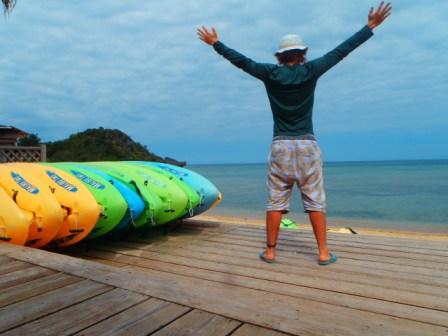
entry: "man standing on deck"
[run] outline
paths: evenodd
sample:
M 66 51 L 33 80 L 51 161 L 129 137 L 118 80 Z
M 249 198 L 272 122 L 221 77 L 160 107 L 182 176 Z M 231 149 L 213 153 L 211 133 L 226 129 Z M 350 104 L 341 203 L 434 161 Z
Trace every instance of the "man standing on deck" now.
M 318 79 L 326 72 L 373 35 L 372 30 L 381 24 L 391 13 L 392 5 L 381 2 L 375 11 L 372 7 L 368 14 L 368 23 L 358 32 L 334 49 L 322 57 L 309 62 L 305 62 L 307 47 L 298 35 L 286 35 L 281 39 L 279 49 L 276 54 L 279 65 L 258 63 L 229 48 L 221 42 L 215 29 L 208 30 L 204 27 L 198 29 L 197 33 L 200 39 L 213 47 L 215 51 L 235 65 L 264 83 L 268 96 L 274 120 L 274 135 L 271 147 L 267 185 L 269 192 L 266 217 L 267 231 L 267 248 L 259 255 L 263 261 L 271 263 L 275 261 L 275 251 L 282 215 L 288 212 L 292 188 L 296 182 L 300 189 L 305 212 L 309 214 L 319 251 L 318 262 L 321 266 L 336 262 L 337 256 L 329 252 L 326 234 L 326 201 L 323 180 L 321 153 L 313 133 L 312 114 L 315 87 Z

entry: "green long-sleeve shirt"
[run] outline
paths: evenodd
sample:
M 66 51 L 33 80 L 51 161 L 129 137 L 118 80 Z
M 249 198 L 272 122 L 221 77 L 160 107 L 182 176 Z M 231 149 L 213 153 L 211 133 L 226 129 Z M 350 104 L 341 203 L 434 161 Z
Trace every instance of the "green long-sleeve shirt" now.
M 312 61 L 299 65 L 292 66 L 258 63 L 228 47 L 218 40 L 213 46 L 217 52 L 236 66 L 251 75 L 264 82 L 270 103 L 274 122 L 274 136 L 298 136 L 313 133 L 312 115 L 315 89 L 317 81 L 325 72 L 338 63 L 352 51 L 372 36 L 372 30 L 366 26 L 325 55 Z

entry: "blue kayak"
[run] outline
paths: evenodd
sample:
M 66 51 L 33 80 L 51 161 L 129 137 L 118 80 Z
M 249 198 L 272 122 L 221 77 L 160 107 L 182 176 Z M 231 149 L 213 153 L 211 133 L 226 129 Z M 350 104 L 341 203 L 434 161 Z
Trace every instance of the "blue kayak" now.
M 203 176 L 191 170 L 184 168 L 164 163 L 140 161 L 133 161 L 137 164 L 152 167 L 166 171 L 173 175 L 196 191 L 200 197 L 200 203 L 192 210 L 194 211 L 193 216 L 198 215 L 219 204 L 222 198 L 221 194 L 215 185 Z
M 121 220 L 110 233 L 111 235 L 115 235 L 126 231 L 135 226 L 135 220 L 140 217 L 144 210 L 145 206 L 144 202 L 137 193 L 125 184 L 117 179 L 102 171 L 94 167 L 90 166 L 86 164 L 78 163 L 81 167 L 94 173 L 101 176 L 114 186 L 120 193 L 125 200 L 128 206 L 127 212 L 126 213 Z

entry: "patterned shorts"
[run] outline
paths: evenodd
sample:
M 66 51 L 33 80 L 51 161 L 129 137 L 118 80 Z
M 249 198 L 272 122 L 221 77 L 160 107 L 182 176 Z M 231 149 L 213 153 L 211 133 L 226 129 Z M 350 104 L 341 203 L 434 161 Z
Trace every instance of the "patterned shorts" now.
M 273 140 L 271 147 L 271 151 L 269 161 L 269 167 L 267 184 L 268 188 L 268 192 L 267 211 L 282 211 L 285 213 L 289 211 L 289 202 L 294 184 L 297 184 L 301 193 L 303 205 L 305 212 L 315 211 L 326 212 L 326 198 L 323 183 L 322 162 L 321 151 L 316 141 L 312 140 Z

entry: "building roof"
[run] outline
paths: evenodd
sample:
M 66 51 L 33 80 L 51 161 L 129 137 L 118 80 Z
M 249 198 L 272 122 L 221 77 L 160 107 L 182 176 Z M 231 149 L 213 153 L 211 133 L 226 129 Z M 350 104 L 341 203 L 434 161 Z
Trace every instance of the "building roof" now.
M 15 127 L 11 126 L 4 125 L 0 125 L 0 137 L 3 135 L 7 135 L 9 136 L 14 135 L 18 138 L 23 137 L 28 135 L 29 133 L 26 132 Z

